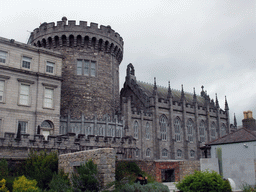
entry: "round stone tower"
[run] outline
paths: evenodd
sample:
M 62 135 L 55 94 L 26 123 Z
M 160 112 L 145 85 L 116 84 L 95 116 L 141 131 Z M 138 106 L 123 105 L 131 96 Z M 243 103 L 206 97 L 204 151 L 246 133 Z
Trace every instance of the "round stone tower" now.
M 80 118 L 82 113 L 83 115 L 91 117 L 95 115 L 102 116 L 107 114 L 112 115 L 118 111 L 119 107 L 119 66 L 123 57 L 123 45 L 124 43 L 122 37 L 109 26 L 100 26 L 98 29 L 98 24 L 92 23 L 88 27 L 86 21 L 80 21 L 79 25 L 76 25 L 76 21 L 69 20 L 67 23 L 67 17 L 63 17 L 62 21 L 58 21 L 56 26 L 55 23 L 43 23 L 31 33 L 28 43 L 38 47 L 41 47 L 61 52 L 64 55 L 62 71 L 62 75 L 63 79 L 61 97 L 61 115 L 65 117 L 68 113 L 74 118 Z

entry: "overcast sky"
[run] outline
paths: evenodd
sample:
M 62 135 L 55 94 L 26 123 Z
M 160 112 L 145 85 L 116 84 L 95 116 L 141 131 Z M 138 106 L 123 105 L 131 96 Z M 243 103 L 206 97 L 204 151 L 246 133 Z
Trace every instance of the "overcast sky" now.
M 159 85 L 167 87 L 169 80 L 172 88 L 180 90 L 182 83 L 186 92 L 193 92 L 193 86 L 196 90 L 196 94 L 200 94 L 202 85 L 213 100 L 217 92 L 221 108 L 224 108 L 225 94 L 229 103 L 231 123 L 233 123 L 233 115 L 236 114 L 239 126 L 243 118 L 243 111 L 252 110 L 256 119 L 256 32 L 256 1 L 252 0 L 180 0 L 83 0 L 10 0 L 6 1 L 0 0 L 1 9 L 0 26 L 0 36 L 25 43 L 27 42 L 30 32 L 44 22 L 58 22 L 64 15 L 69 20 L 76 20 L 78 25 L 80 20 L 89 22 L 94 22 L 100 25 L 110 26 L 124 38 L 124 56 L 120 68 L 120 81 L 121 87 L 125 78 L 126 66 L 130 63 L 134 64 L 137 80 L 152 83 L 155 76 Z

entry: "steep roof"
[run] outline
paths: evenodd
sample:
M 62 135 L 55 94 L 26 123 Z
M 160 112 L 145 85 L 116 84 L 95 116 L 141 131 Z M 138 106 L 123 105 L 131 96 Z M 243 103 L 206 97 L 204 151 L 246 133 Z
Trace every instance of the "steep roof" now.
M 142 90 L 148 95 L 146 96 L 152 96 L 154 87 L 154 85 L 152 84 L 144 83 L 146 82 L 137 81 L 137 83 Z M 159 98 L 167 98 L 168 93 L 168 89 L 167 87 L 157 86 L 157 90 Z M 173 89 L 172 88 L 173 101 L 180 101 L 181 97 L 181 91 Z M 193 93 L 189 93 L 185 92 L 185 98 L 188 104 L 193 104 Z M 196 95 L 198 104 L 200 106 L 204 106 L 205 100 L 202 96 L 198 95 Z
M 224 136 L 216 140 L 210 142 L 206 145 L 211 145 L 226 144 L 235 143 L 251 141 L 256 141 L 256 133 L 254 132 L 252 132 L 245 128 L 241 128 L 234 132 Z

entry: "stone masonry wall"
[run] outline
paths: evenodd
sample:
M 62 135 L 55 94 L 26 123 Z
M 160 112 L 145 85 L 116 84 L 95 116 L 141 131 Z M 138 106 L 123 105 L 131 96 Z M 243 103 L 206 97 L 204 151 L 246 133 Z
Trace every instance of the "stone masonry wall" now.
M 106 186 L 109 183 L 115 181 L 115 154 L 114 149 L 110 148 L 100 148 L 102 149 L 91 150 L 72 153 L 60 155 L 59 158 L 59 169 L 63 169 L 64 173 L 69 173 L 70 177 L 75 167 L 79 166 L 89 160 L 92 159 L 95 164 L 97 164 L 100 182 L 102 186 Z
M 200 171 L 200 161 L 198 160 L 193 160 L 195 161 L 190 160 L 188 161 L 181 161 L 179 162 L 180 174 L 180 180 L 182 180 L 186 175 L 193 174 L 195 170 L 198 171 Z

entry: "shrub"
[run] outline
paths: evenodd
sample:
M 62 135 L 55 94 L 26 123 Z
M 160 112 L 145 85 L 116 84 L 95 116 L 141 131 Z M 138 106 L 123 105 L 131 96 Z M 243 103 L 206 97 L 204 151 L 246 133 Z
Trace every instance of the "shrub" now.
M 128 177 L 132 175 L 133 176 L 136 178 L 138 174 L 143 174 L 143 173 L 139 167 L 135 162 L 118 162 L 115 172 L 115 177 L 116 181 L 120 181 L 126 177 Z
M 176 184 L 176 186 L 180 191 L 187 192 L 203 192 L 207 191 L 226 192 L 231 192 L 231 187 L 228 181 L 224 181 L 221 176 L 216 172 L 212 171 L 212 172 L 207 171 L 203 172 L 199 171 L 195 171 L 195 173 L 190 175 L 185 176 L 185 177 L 183 180 Z
M 67 173 L 66 175 L 62 170 L 59 173 L 59 174 L 54 173 L 53 177 L 49 185 L 50 188 L 49 192 L 67 192 L 71 191 L 72 187 L 71 189 L 70 183 L 68 177 Z
M 152 182 L 154 183 L 145 184 L 147 185 L 142 185 L 138 183 L 130 184 L 125 184 L 122 188 L 118 189 L 118 192 L 169 192 L 169 188 L 166 186 L 162 184 L 157 182 Z
M 31 151 L 28 158 L 25 163 L 25 175 L 29 178 L 34 179 L 38 182 L 38 186 L 42 189 L 47 189 L 48 185 L 52 179 L 54 172 L 58 173 L 58 157 L 56 152 L 51 152 L 48 154 L 44 151 L 39 152 L 39 153 L 35 151 Z
M 243 192 L 256 192 L 256 186 L 254 186 L 254 187 L 246 183 L 243 183 L 241 187 L 239 188 L 241 188 Z
M 3 178 L 0 182 L 0 192 L 9 192 L 6 186 L 5 187 L 6 183 L 6 180 L 4 179 Z
M 32 192 L 39 192 L 39 190 L 37 186 L 35 185 L 37 185 L 37 181 L 35 180 L 28 180 L 25 176 L 21 176 L 21 177 L 16 178 L 13 183 L 13 192 L 21 192 L 25 191 Z
M 95 165 L 91 159 L 84 164 L 79 167 L 76 168 L 77 173 L 73 173 L 72 176 L 72 180 L 73 186 L 75 191 L 87 191 L 85 190 L 91 191 L 95 191 L 95 192 L 99 191 L 100 188 L 99 183 L 97 166 L 96 163 Z
M 1 180 L 8 177 L 8 172 L 9 174 L 8 167 L 8 161 L 7 163 L 6 159 L 1 159 L 0 164 L 0 180 Z

